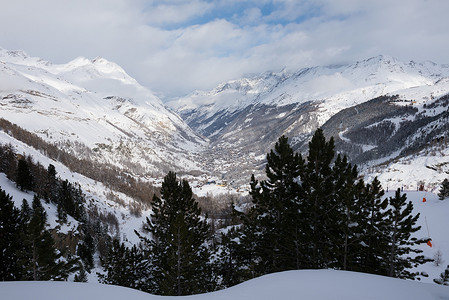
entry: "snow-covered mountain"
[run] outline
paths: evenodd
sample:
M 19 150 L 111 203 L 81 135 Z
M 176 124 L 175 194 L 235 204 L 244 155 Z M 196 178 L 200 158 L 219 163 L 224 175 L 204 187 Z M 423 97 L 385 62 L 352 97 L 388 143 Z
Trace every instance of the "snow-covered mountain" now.
M 400 154 L 405 156 L 405 149 L 414 143 L 416 150 L 424 145 L 418 146 L 419 129 L 425 123 L 429 127 L 438 125 L 439 130 L 429 131 L 428 141 L 440 134 L 448 136 L 444 112 L 447 108 L 443 100 L 437 100 L 449 94 L 449 65 L 438 65 L 431 62 L 417 63 L 412 61 L 405 63 L 388 56 L 382 55 L 347 65 L 306 68 L 294 73 L 267 73 L 257 76 L 230 81 L 210 91 L 198 91 L 188 96 L 169 102 L 168 105 L 178 112 L 194 130 L 212 139 L 207 157 L 214 158 L 208 163 L 233 180 L 243 173 L 248 179 L 251 172 L 261 173 L 255 169 L 263 162 L 264 156 L 273 146 L 278 137 L 284 134 L 290 137 L 296 149 L 306 152 L 309 136 L 319 127 L 324 127 L 328 137 L 333 136 L 338 139 L 337 150 L 352 154 L 355 161 L 360 164 L 377 159 L 393 159 Z M 394 130 L 376 144 L 345 138 L 344 130 L 353 130 L 375 125 L 383 119 L 393 118 L 393 114 L 397 124 Z M 394 133 L 405 135 L 405 126 L 400 130 L 401 122 L 407 120 L 411 122 L 415 120 L 413 136 L 411 132 L 409 140 L 393 138 Z M 346 118 L 351 110 L 356 114 L 363 106 L 365 110 L 365 117 L 353 115 L 351 124 Z M 389 148 L 378 152 L 377 146 L 384 146 L 389 139 Z M 371 149 L 376 155 L 360 155 Z M 384 100 L 369 101 L 381 96 L 387 96 Z M 395 96 L 395 100 L 388 98 Z
M 263 105 L 280 107 L 290 105 L 296 105 L 311 101 L 317 102 L 321 101 L 318 121 L 322 124 L 332 115 L 340 110 L 366 101 L 382 95 L 400 92 L 406 94 L 406 90 L 435 85 L 440 79 L 449 77 L 449 65 L 439 66 L 431 62 L 419 63 L 411 62 L 403 63 L 391 57 L 383 55 L 349 65 L 306 68 L 290 74 L 283 71 L 279 73 L 265 73 L 259 76 L 235 80 L 222 84 L 210 91 L 197 91 L 185 97 L 169 102 L 168 105 L 180 113 L 187 122 L 194 128 L 207 136 L 217 136 L 229 122 L 224 122 L 221 127 L 214 124 L 223 121 L 223 115 L 233 115 L 251 105 Z M 443 87 L 432 92 L 441 94 L 447 91 L 447 81 L 437 83 Z
M 43 138 L 50 143 L 57 144 L 69 152 L 81 157 L 114 164 L 120 167 L 132 164 L 142 166 L 130 171 L 144 174 L 148 172 L 161 174 L 168 169 L 187 170 L 201 169 L 192 155 L 204 147 L 206 141 L 190 129 L 180 117 L 164 107 L 160 99 L 130 76 L 119 66 L 102 58 L 89 59 L 78 58 L 66 64 L 57 65 L 29 56 L 23 52 L 0 49 L 0 116 Z
M 422 171 L 399 180 L 415 183 L 420 180 L 418 174 L 431 169 L 434 174 L 427 184 L 434 187 L 446 174 L 449 163 L 446 159 L 448 152 L 447 144 L 441 144 L 448 135 L 447 121 L 447 96 L 449 92 L 449 65 L 438 65 L 431 62 L 401 62 L 389 56 L 379 56 L 347 65 L 311 67 L 294 72 L 269 72 L 224 83 L 210 91 L 199 91 L 164 104 L 149 90 L 132 78 L 119 66 L 102 58 L 92 59 L 78 58 L 66 64 L 57 65 L 29 56 L 23 52 L 0 49 L 0 117 L 18 125 L 66 151 L 82 158 L 115 165 L 138 177 L 164 175 L 167 171 L 205 173 L 242 184 L 248 183 L 251 173 L 263 174 L 262 168 L 266 154 L 282 134 L 287 135 L 295 149 L 306 152 L 308 140 L 317 127 L 322 127 L 328 137 L 334 136 L 338 150 L 349 154 L 352 161 L 364 166 L 366 174 L 374 173 L 388 180 L 399 176 L 388 175 L 389 165 L 402 161 L 409 163 L 417 156 L 428 156 L 433 153 L 432 162 L 421 162 L 414 167 Z M 373 167 L 382 163 L 382 169 Z M 433 141 L 441 141 L 437 146 Z

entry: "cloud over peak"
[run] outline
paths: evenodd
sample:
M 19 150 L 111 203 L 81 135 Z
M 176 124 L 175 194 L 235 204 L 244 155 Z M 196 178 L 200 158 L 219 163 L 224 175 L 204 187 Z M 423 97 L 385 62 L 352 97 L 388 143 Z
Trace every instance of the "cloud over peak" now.
M 295 69 L 310 66 L 353 61 L 380 54 L 388 54 L 402 59 L 433 60 L 439 63 L 447 63 L 447 51 L 449 44 L 449 19 L 445 15 L 449 9 L 449 2 L 436 0 L 361 1 L 353 0 L 303 0 L 299 1 L 285 0 L 192 0 L 152 0 L 109 0 L 81 1 L 50 0 L 36 1 L 18 0 L 14 1 L 0 0 L 0 27 L 9 29 L 0 31 L 0 46 L 11 50 L 22 49 L 34 56 L 57 63 L 63 63 L 79 56 L 92 57 L 101 56 L 117 63 L 140 82 L 166 98 L 180 96 L 197 89 L 209 89 L 224 81 L 239 77 L 245 74 L 285 68 Z

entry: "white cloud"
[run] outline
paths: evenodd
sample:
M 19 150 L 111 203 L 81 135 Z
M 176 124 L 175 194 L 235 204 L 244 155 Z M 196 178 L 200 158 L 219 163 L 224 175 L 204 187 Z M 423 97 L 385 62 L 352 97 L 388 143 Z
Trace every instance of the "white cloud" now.
M 195 0 L 191 1 L 162 1 L 158 4 L 156 0 L 152 5 L 147 5 L 145 9 L 145 16 L 147 19 L 147 24 L 151 24 L 153 26 L 164 26 L 181 24 L 200 16 L 207 14 L 213 8 L 213 4 L 205 1 Z
M 285 67 L 296 69 L 300 67 L 353 61 L 380 54 L 388 54 L 402 59 L 433 60 L 439 63 L 448 63 L 447 52 L 449 44 L 449 19 L 446 15 L 449 10 L 449 1 L 431 0 L 338 0 L 300 0 L 247 1 L 237 0 L 217 1 L 195 0 L 154 0 L 43 0 L 39 1 L 17 0 L 0 0 L 0 47 L 13 50 L 22 49 L 30 54 L 58 63 L 66 62 L 78 56 L 94 57 L 102 56 L 119 64 L 132 76 L 154 91 L 169 97 L 185 94 L 196 89 L 208 89 L 223 81 L 235 78 L 247 73 L 261 72 L 267 70 L 279 70 Z M 232 12 L 232 4 L 239 8 Z

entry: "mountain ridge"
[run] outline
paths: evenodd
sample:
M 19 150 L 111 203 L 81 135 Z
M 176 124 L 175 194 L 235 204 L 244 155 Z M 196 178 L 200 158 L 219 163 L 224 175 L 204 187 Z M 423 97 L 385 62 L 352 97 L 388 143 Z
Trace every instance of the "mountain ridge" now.
M 0 116 L 40 136 L 49 142 L 66 144 L 67 149 L 73 151 L 73 143 L 80 142 L 97 151 L 96 159 L 114 163 L 123 166 L 120 160 L 127 160 L 140 163 L 148 172 L 161 172 L 161 163 L 183 170 L 200 168 L 194 160 L 190 152 L 196 152 L 204 146 L 206 140 L 194 132 L 173 112 L 165 108 L 161 100 L 131 77 L 119 66 L 102 58 L 92 59 L 78 58 L 66 64 L 56 65 L 28 56 L 23 52 L 15 52 L 0 49 L 0 78 L 3 84 L 0 88 L 0 100 L 2 107 Z M 127 155 L 119 154 L 126 149 Z M 178 161 L 172 158 L 179 155 Z
M 248 179 L 251 173 L 258 172 L 263 161 L 263 154 L 273 147 L 275 142 L 280 135 L 287 135 L 296 149 L 304 151 L 311 135 L 316 128 L 324 126 L 329 137 L 334 136 L 338 141 L 339 151 L 358 155 L 366 149 L 351 142 L 344 143 L 339 124 L 330 125 L 329 121 L 341 111 L 353 109 L 381 96 L 398 97 L 397 101 L 386 101 L 383 109 L 388 110 L 388 106 L 397 107 L 397 131 L 400 127 L 400 121 L 417 118 L 422 120 L 414 123 L 415 128 L 430 112 L 424 107 L 449 93 L 449 66 L 427 62 L 419 63 L 412 61 L 404 63 L 388 55 L 380 55 L 368 59 L 350 64 L 333 66 L 320 66 L 302 69 L 292 73 L 273 74 L 265 83 L 262 75 L 239 79 L 224 83 L 209 91 L 200 91 L 166 104 L 179 113 L 193 129 L 211 139 L 211 143 L 206 153 L 215 160 L 208 162 L 216 167 L 229 166 L 220 173 L 229 173 L 229 180 L 240 174 L 243 161 L 239 158 L 238 151 L 260 159 L 252 162 L 244 174 Z M 415 107 L 416 111 L 408 115 L 401 116 L 403 106 Z M 239 87 L 248 82 L 258 83 L 249 86 L 252 93 Z M 361 164 L 366 164 L 370 160 L 367 154 L 366 159 L 354 159 Z M 380 109 L 377 116 L 370 119 L 380 118 L 383 113 Z M 399 144 L 398 149 L 407 148 L 406 144 Z M 231 156 L 227 161 L 216 158 Z M 362 124 L 351 124 L 358 128 L 362 128 Z M 231 98 L 231 104 L 226 105 L 227 98 Z M 348 150 L 358 148 L 357 153 Z M 397 138 L 390 137 L 390 143 Z M 429 140 L 432 134 L 426 133 Z M 373 127 L 374 123 L 364 125 Z M 375 149 L 381 145 L 371 146 Z M 401 143 L 406 141 L 401 137 Z M 390 153 L 380 151 L 386 155 Z

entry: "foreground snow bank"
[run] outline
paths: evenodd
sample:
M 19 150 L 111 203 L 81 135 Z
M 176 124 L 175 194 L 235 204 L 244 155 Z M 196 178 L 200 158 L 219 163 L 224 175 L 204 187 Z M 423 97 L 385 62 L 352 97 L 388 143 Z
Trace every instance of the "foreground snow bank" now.
M 409 281 L 361 273 L 329 270 L 303 270 L 301 271 L 290 271 L 268 275 L 252 280 L 231 288 L 213 293 L 183 297 L 194 300 L 215 300 L 228 299 L 232 300 L 255 299 L 259 300 L 286 299 L 318 299 L 322 300 L 331 299 L 359 300 L 380 299 L 384 300 L 393 299 L 421 300 L 442 299 L 449 299 L 449 287 L 432 284 Z M 151 295 L 127 288 L 107 285 L 83 283 L 59 282 L 0 282 L 0 299 L 31 300 L 73 299 L 94 300 L 103 299 L 114 300 L 167 299 L 175 299 L 180 297 L 164 297 Z

